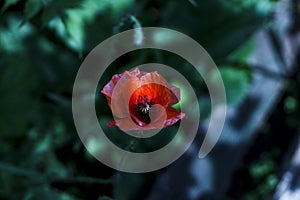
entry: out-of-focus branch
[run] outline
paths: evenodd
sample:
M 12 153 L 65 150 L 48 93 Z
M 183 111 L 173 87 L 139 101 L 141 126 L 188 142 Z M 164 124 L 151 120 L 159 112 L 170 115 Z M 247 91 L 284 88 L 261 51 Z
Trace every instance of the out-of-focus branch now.
M 281 179 L 277 187 L 272 200 L 281 200 L 300 199 L 300 130 L 298 133 L 298 140 L 295 147 L 290 147 L 293 153 L 288 155 L 287 156 L 288 163 L 283 163 L 282 166 L 284 170 L 282 174 L 283 174 Z M 300 2 L 299 0 L 286 1 L 289 3 L 289 7 L 290 13 L 289 13 L 291 20 L 290 26 L 284 38 L 285 43 L 290 45 L 288 46 L 291 48 L 286 50 L 292 54 L 288 57 L 290 58 L 289 62 L 292 67 L 292 71 L 290 71 L 290 76 L 294 77 L 299 76 L 300 60 L 299 58 L 300 54 L 300 14 L 299 10 Z
M 291 157 L 287 167 L 283 170 L 285 170 L 283 174 L 282 178 L 277 187 L 275 193 L 273 197 L 273 200 L 285 200 L 300 199 L 300 138 L 298 138 L 298 141 L 295 149 L 294 152 Z

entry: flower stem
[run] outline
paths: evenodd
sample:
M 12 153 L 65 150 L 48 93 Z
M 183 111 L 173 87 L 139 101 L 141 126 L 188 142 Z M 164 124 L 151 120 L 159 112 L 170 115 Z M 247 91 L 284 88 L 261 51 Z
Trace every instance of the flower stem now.
M 124 153 L 120 161 L 120 169 L 122 169 L 124 167 L 125 161 L 127 157 L 127 151 L 131 151 L 129 152 L 136 150 L 136 148 L 138 145 L 140 141 L 140 136 L 144 135 L 143 134 L 143 131 L 138 131 L 137 134 L 139 136 L 131 140 L 125 149 L 126 153 Z

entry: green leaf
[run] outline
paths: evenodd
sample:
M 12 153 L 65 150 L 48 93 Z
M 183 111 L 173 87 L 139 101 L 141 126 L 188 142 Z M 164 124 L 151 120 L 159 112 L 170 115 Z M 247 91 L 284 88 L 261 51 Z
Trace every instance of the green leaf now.
M 63 17 L 67 10 L 73 8 L 81 7 L 82 5 L 83 0 L 71 0 L 65 1 L 57 0 L 53 0 L 48 4 L 46 5 L 42 15 L 42 26 L 46 26 L 51 20 L 57 17 Z
M 41 0 L 27 0 L 25 4 L 25 11 L 24 9 L 25 15 L 25 20 L 28 20 L 35 16 L 42 8 L 44 3 L 43 2 L 45 1 Z
M 183 3 L 176 3 L 170 2 L 162 4 L 164 6 L 164 13 L 169 13 L 164 15 L 163 16 L 163 26 L 171 27 L 187 34 L 199 42 L 209 53 L 217 64 L 226 61 L 228 55 L 238 47 L 261 27 L 263 26 L 264 22 L 267 18 L 270 9 L 266 9 L 266 12 L 259 11 L 264 4 L 262 4 L 257 8 L 254 6 L 240 6 L 245 1 L 234 0 L 235 4 L 229 4 L 233 6 L 227 6 L 227 1 L 217 0 L 211 1 L 199 1 L 198 7 L 191 6 L 189 2 Z M 242 7 L 236 11 L 235 7 Z
M 250 82 L 248 74 L 246 70 L 237 69 L 233 67 L 226 66 L 219 69 L 220 74 L 223 80 L 224 85 L 226 93 L 227 103 L 231 105 L 235 105 L 239 103 L 243 100 L 247 93 L 248 85 L 249 87 Z M 211 78 L 212 84 L 218 84 L 216 81 L 216 77 L 217 73 L 213 72 Z
M 224 82 L 226 94 L 227 96 L 227 100 L 229 104 L 237 104 L 241 102 L 244 98 L 246 96 L 248 87 L 250 83 L 248 75 L 246 71 L 242 70 L 238 70 L 234 68 L 224 68 L 220 70 L 222 78 Z
M 71 37 L 73 42 L 72 46 L 76 49 L 81 53 L 83 47 L 84 37 L 84 23 L 83 19 L 81 15 L 78 15 L 78 12 L 74 11 L 75 10 L 70 10 L 67 14 L 68 18 L 64 21 L 65 27 L 68 33 Z
M 3 8 L 2 6 L 1 13 L 2 13 L 6 10 L 11 6 L 15 4 L 19 1 L 21 0 L 6 0 L 4 3 Z
M 252 52 L 254 48 L 255 43 L 254 45 L 253 39 L 250 39 L 243 44 L 235 51 L 231 54 L 229 56 L 229 60 L 235 62 L 243 63 L 247 63 L 248 59 Z

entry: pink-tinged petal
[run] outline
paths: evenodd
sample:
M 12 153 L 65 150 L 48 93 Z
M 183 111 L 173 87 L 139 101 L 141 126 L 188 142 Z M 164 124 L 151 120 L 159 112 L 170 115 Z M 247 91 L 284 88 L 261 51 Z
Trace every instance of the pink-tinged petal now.
M 177 122 L 178 121 L 184 118 L 187 115 L 184 113 L 182 113 L 178 111 L 175 108 L 169 107 L 166 109 L 167 115 L 167 120 L 165 122 L 164 127 L 170 126 Z
M 146 84 L 153 83 L 162 85 L 166 87 L 167 87 L 167 81 L 160 75 L 155 71 L 156 72 L 145 73 L 145 71 L 143 75 L 139 77 L 140 79 L 140 83 L 141 85 Z
M 132 120 L 128 118 L 123 118 L 125 119 L 116 120 L 115 123 L 116 121 L 115 125 L 118 126 L 121 130 L 125 131 L 132 130 L 141 130 L 142 127 L 137 126 Z
M 150 129 L 160 129 L 164 128 L 164 124 L 167 118 L 167 116 L 166 109 L 162 106 L 158 104 L 157 104 L 155 105 L 154 105 L 152 109 L 151 109 L 149 113 L 151 120 L 151 124 L 150 124 L 147 126 L 146 127 Z
M 129 76 L 133 76 L 136 77 L 140 75 L 141 74 L 141 70 L 140 72 L 139 68 L 136 68 L 132 71 L 126 71 L 123 73 Z
M 111 80 L 110 80 L 108 84 L 104 85 L 106 86 L 101 90 L 101 93 L 105 94 L 107 97 L 111 97 L 115 86 L 120 79 L 121 79 L 122 75 L 123 74 L 117 74 L 113 76 Z
M 130 116 L 129 111 L 129 107 L 128 107 L 131 94 L 136 90 L 138 82 L 138 78 L 134 76 L 129 76 L 125 75 L 120 79 L 113 92 L 113 94 L 111 98 L 111 102 L 112 102 L 111 108 L 113 115 L 119 118 L 131 117 Z
M 108 126 L 110 127 L 117 126 L 122 130 L 124 131 L 133 130 L 140 130 L 141 127 L 140 127 L 135 124 L 128 118 L 123 118 L 125 119 L 121 119 L 108 122 L 107 125 Z
M 170 105 L 172 105 L 178 103 L 180 99 L 180 89 L 174 86 L 170 86 L 169 89 L 171 90 L 171 94 Z

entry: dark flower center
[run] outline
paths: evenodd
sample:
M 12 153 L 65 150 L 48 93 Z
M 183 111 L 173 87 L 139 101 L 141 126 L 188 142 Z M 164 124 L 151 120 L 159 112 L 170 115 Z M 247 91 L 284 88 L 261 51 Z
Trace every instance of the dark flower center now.
M 149 112 L 154 104 L 154 100 L 149 97 L 151 96 L 143 96 L 139 95 L 137 99 L 132 103 L 132 109 L 133 113 L 132 114 L 136 117 L 137 117 L 140 122 L 145 123 L 143 124 L 139 124 L 138 122 L 138 125 L 142 126 L 146 124 L 149 124 L 151 121 L 149 114 Z
M 137 101 L 137 103 L 135 107 L 136 107 L 136 112 L 137 110 L 139 114 L 144 115 L 148 115 L 151 108 L 154 103 L 153 99 L 152 99 L 148 96 L 143 96 L 139 95 Z
M 139 108 L 143 115 L 144 114 L 148 114 L 149 110 L 151 109 L 151 105 L 150 105 L 146 103 L 142 103 L 139 107 Z

